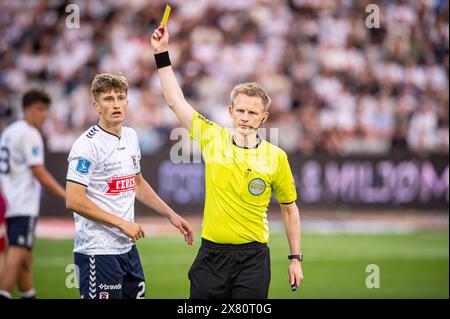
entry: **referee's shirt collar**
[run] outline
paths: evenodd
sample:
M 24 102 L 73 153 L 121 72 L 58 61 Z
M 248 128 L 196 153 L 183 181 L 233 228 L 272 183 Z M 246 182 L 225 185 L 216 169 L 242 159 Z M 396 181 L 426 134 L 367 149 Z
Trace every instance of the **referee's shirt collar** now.
M 244 149 L 254 149 L 258 148 L 261 143 L 262 139 L 258 136 L 260 135 L 257 136 L 258 141 L 256 145 L 252 147 L 248 147 L 242 146 L 237 145 L 234 139 L 234 138 L 233 134 L 231 138 L 232 140 L 232 144 L 239 148 Z

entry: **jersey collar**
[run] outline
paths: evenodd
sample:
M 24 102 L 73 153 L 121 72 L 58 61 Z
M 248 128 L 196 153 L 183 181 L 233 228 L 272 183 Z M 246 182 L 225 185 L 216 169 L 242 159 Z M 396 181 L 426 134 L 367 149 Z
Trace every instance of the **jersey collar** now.
M 107 131 L 104 129 L 97 123 L 96 126 L 101 129 L 101 131 L 109 135 L 110 136 L 114 137 L 116 139 L 120 140 L 121 138 L 121 137 L 117 135 Z
M 258 136 L 260 135 L 257 136 L 258 141 L 256 145 L 252 147 L 246 147 L 237 145 L 234 140 L 233 135 L 231 136 L 232 142 L 232 144 L 239 148 L 246 149 L 254 149 L 258 148 L 261 143 L 262 139 Z

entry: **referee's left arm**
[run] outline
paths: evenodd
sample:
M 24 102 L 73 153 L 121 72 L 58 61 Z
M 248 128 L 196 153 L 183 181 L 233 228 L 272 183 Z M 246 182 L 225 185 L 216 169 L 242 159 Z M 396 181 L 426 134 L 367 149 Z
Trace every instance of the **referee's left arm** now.
M 280 204 L 281 208 L 282 216 L 289 245 L 291 255 L 297 255 L 301 253 L 301 232 L 299 211 L 297 206 L 295 202 L 288 204 Z M 292 259 L 290 264 L 289 269 L 290 284 L 293 285 L 294 283 L 299 287 L 301 282 L 303 278 L 301 263 L 298 259 Z

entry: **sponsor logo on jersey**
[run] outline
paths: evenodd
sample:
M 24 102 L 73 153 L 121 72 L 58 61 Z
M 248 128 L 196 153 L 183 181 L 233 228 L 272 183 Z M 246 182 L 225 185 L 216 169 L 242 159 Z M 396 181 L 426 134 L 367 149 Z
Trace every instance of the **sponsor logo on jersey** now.
M 122 168 L 122 162 L 118 161 L 116 162 L 110 162 L 104 163 L 104 171 L 107 173 L 109 173 L 123 169 Z
M 88 160 L 84 159 L 80 159 L 78 162 L 77 166 L 76 171 L 82 174 L 87 174 L 89 171 L 90 162 Z
M 121 193 L 131 191 L 135 191 L 136 187 L 136 176 L 134 173 L 133 175 L 122 177 L 112 178 L 111 181 L 107 181 L 107 183 L 109 187 L 108 191 L 105 193 L 108 195 L 118 195 Z
M 250 193 L 256 196 L 261 194 L 265 192 L 266 186 L 265 182 L 261 179 L 259 178 L 255 178 L 250 181 L 248 185 L 248 189 Z

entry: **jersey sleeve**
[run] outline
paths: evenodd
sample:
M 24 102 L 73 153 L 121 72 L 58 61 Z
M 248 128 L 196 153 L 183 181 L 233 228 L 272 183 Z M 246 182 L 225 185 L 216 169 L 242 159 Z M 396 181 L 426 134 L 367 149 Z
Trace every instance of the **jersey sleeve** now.
M 217 137 L 221 134 L 222 128 L 217 124 L 209 120 L 202 115 L 197 112 L 193 116 L 191 128 L 189 132 L 189 136 L 197 143 L 202 151 Z
M 94 165 L 95 165 L 95 155 L 90 144 L 81 140 L 77 140 L 72 147 L 68 157 L 68 166 L 67 181 L 74 182 L 83 185 L 87 187 L 89 185 Z
M 141 152 L 140 147 L 138 142 L 137 145 L 137 157 L 136 170 L 136 174 L 139 174 L 141 171 L 140 163 L 141 159 Z
M 278 158 L 278 164 L 274 180 L 272 187 L 277 200 L 281 204 L 289 204 L 297 200 L 297 195 L 294 178 L 293 177 L 287 157 L 287 153 L 280 151 Z
M 36 131 L 30 131 L 24 134 L 21 142 L 22 144 L 25 161 L 28 166 L 43 165 L 44 163 L 44 147 L 42 138 L 40 134 Z
M 134 163 L 133 162 L 134 166 L 136 175 L 140 173 L 141 171 L 140 163 L 141 159 L 141 151 L 139 143 L 139 139 L 137 134 L 135 130 L 130 128 L 130 129 L 132 132 L 134 143 L 135 155 L 135 159 L 133 159 Z

